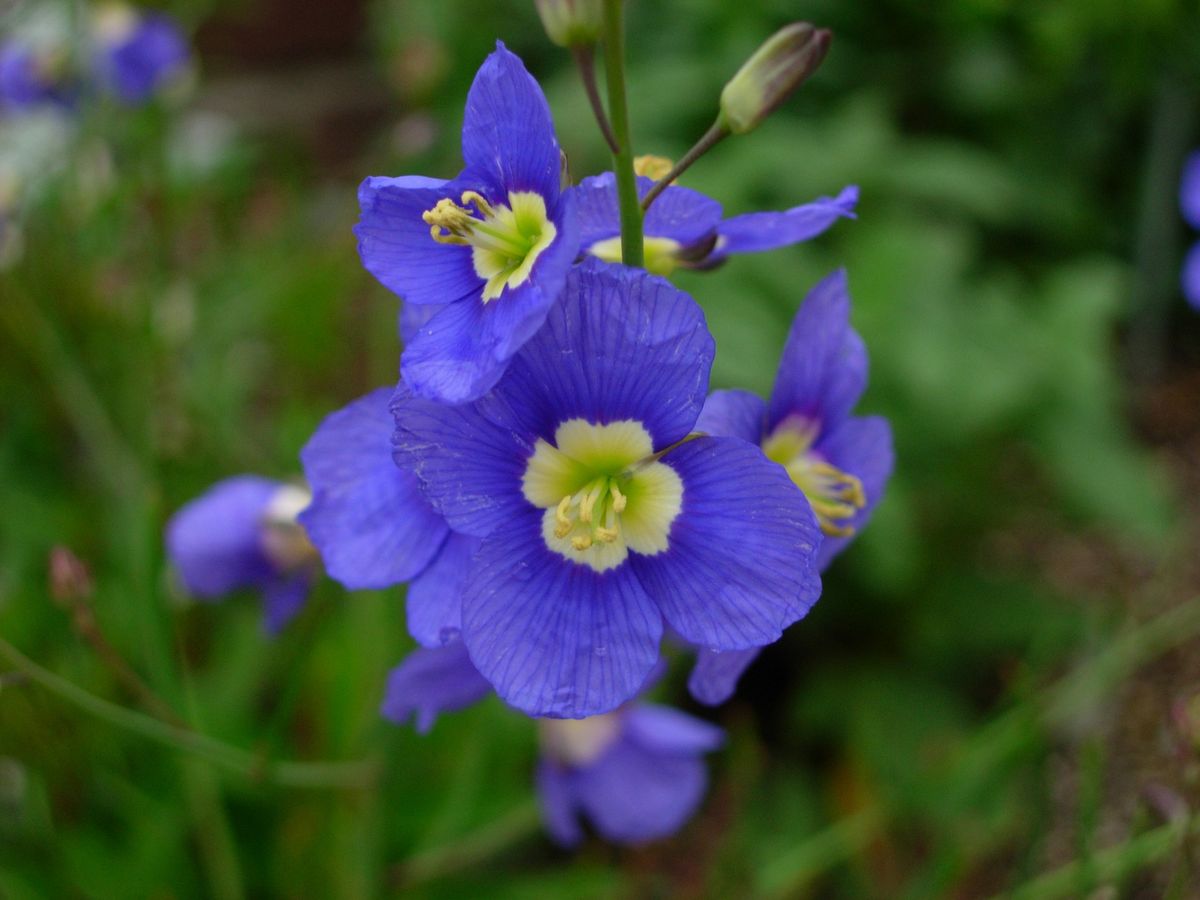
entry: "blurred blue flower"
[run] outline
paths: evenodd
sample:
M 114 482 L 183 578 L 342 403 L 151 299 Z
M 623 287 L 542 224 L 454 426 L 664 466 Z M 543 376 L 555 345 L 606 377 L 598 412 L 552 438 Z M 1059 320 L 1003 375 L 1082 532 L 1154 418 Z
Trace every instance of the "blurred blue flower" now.
M 1180 205 L 1184 219 L 1194 228 L 1200 230 L 1200 150 L 1191 154 L 1185 163 L 1180 186 Z M 1191 306 L 1200 312 L 1200 242 L 1196 242 L 1190 249 L 1185 258 L 1181 275 L 1182 287 L 1185 297 Z
M 579 816 L 586 817 L 602 837 L 618 843 L 638 843 L 668 836 L 679 830 L 692 816 L 702 800 L 707 782 L 707 768 L 701 756 L 720 747 L 725 737 L 719 728 L 668 707 L 638 702 L 613 713 L 577 720 L 544 719 L 538 722 L 543 754 L 536 776 L 544 822 L 555 842 L 572 847 L 583 839 Z
M 466 167 L 452 182 L 418 176 L 366 178 L 360 189 L 361 218 L 355 229 L 362 263 L 380 282 L 413 306 L 434 305 L 440 309 L 415 332 L 402 357 L 403 379 L 417 396 L 456 404 L 477 399 L 495 385 L 513 355 L 536 333 L 559 294 L 579 246 L 572 197 L 560 191 L 561 157 L 549 108 L 540 88 L 517 57 L 499 44 L 477 72 L 468 96 L 461 142 Z
M 469 561 L 478 546 L 478 539 L 452 533 L 446 523 L 423 496 L 414 475 L 399 468 L 393 460 L 391 445 L 395 423 L 388 405 L 394 389 L 382 387 L 327 417 L 301 451 L 301 462 L 314 499 L 298 517 L 321 556 L 327 573 L 350 589 L 380 589 L 411 580 L 407 595 L 407 616 L 410 633 L 423 646 L 438 647 L 460 631 L 461 593 Z
M 202 496 L 182 507 L 169 521 L 166 531 L 167 553 L 185 588 L 198 599 L 213 600 L 240 589 L 257 588 L 263 592 L 266 628 L 276 634 L 299 612 L 308 594 L 317 561 L 317 555 L 295 519 L 309 500 L 308 492 L 296 486 L 246 474 L 221 481 Z
M 179 24 L 169 16 L 159 13 L 142 14 L 123 4 L 112 4 L 101 7 L 96 14 L 94 32 L 94 57 L 95 75 L 101 87 L 125 103 L 138 104 L 146 102 L 161 88 L 184 70 L 190 59 L 189 44 Z
M 0 114 L 20 112 L 48 105 L 69 107 L 75 93 L 68 81 L 64 64 L 65 54 L 40 50 L 16 40 L 10 40 L 0 45 Z
M 668 836 L 678 830 L 694 813 L 703 796 L 708 776 L 701 755 L 718 748 L 725 740 L 721 729 L 670 708 L 637 702 L 606 714 L 573 720 L 541 719 L 538 724 L 542 755 L 536 775 L 544 822 L 554 840 L 569 847 L 583 839 L 579 818 L 584 815 L 604 838 L 621 843 L 635 843 Z M 461 640 L 437 649 L 418 648 L 390 673 L 380 714 L 400 726 L 415 718 L 415 729 L 426 734 L 440 713 L 462 709 L 487 697 L 492 687 L 476 670 Z
M 701 432 L 739 438 L 762 447 L 767 457 L 781 465 L 808 499 L 826 536 L 817 557 L 821 572 L 865 524 L 882 494 L 895 462 L 889 422 L 879 416 L 857 417 L 850 414 L 866 387 L 868 363 L 864 343 L 849 324 L 850 300 L 845 271 L 839 270 L 823 280 L 811 291 L 795 316 L 785 344 L 775 384 L 769 402 L 743 390 L 717 391 L 708 397 L 696 427 Z M 758 650 L 715 654 L 702 648 L 689 683 L 693 695 L 703 703 L 722 703 L 733 691 L 742 672 L 757 655 Z
M 759 212 L 723 219 L 721 204 L 694 190 L 671 185 L 650 206 L 643 221 L 646 269 L 656 274 L 668 275 L 678 267 L 709 270 L 734 254 L 766 251 L 812 239 L 831 227 L 839 218 L 853 218 L 859 188 L 849 185 L 835 198 L 824 197 L 782 212 Z M 577 202 L 582 251 L 613 263 L 621 261 L 619 213 L 615 177 L 611 172 L 585 179 L 572 190 Z M 637 178 L 639 195 L 644 196 L 655 183 L 648 177 Z
M 484 539 L 470 566 L 462 599 L 462 634 L 473 663 L 507 702 L 531 715 L 578 718 L 611 711 L 636 693 L 657 660 L 664 620 L 688 642 L 724 651 L 768 644 L 815 603 L 821 589 L 814 559 L 821 539 L 815 515 L 781 468 L 740 439 L 691 435 L 707 386 L 714 347 L 698 305 L 663 279 L 636 270 L 590 261 L 571 270 L 563 296 L 490 394 L 473 404 L 450 408 L 424 400 L 402 383 L 393 402 L 396 460 L 416 474 L 427 497 L 454 530 Z

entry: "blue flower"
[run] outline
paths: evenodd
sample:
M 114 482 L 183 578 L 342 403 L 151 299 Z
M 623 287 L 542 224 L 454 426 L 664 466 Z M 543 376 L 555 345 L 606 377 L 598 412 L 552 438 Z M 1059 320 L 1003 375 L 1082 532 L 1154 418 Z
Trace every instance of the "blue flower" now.
M 561 192 L 561 158 L 548 105 L 540 89 L 516 56 L 499 44 L 478 71 L 468 96 L 462 138 L 465 169 L 451 182 L 417 176 L 366 178 L 359 191 L 361 218 L 355 230 L 364 267 L 412 306 L 443 306 L 417 332 L 403 353 L 401 373 L 415 395 L 454 404 L 475 400 L 496 384 L 512 356 L 536 333 L 559 294 L 579 246 L 572 197 Z
M 592 261 L 571 270 L 565 292 L 536 336 L 514 357 L 504 378 L 491 393 L 474 404 L 446 407 L 424 400 L 402 383 L 393 402 L 396 462 L 417 475 L 429 500 L 454 530 L 484 539 L 470 566 L 462 599 L 462 635 L 473 662 L 505 701 L 531 715 L 579 718 L 610 711 L 634 695 L 657 660 L 664 621 L 692 644 L 724 651 L 766 645 L 811 608 L 821 589 L 814 559 L 821 539 L 814 513 L 783 470 L 741 439 L 692 435 L 706 389 L 715 345 L 692 298 L 647 273 Z
M 11 39 L 0 46 L 0 113 L 25 111 L 42 106 L 69 106 L 74 95 L 65 73 L 65 52 L 42 50 Z
M 1180 205 L 1184 219 L 1194 228 L 1200 230 L 1200 151 L 1192 153 L 1186 161 L 1181 181 L 1180 192 Z M 1181 278 L 1183 291 L 1186 299 L 1194 308 L 1200 311 L 1200 242 L 1195 242 L 1185 257 Z
M 767 457 L 781 465 L 809 501 L 826 536 L 817 557 L 821 572 L 866 523 L 891 474 L 894 460 L 891 429 L 885 418 L 850 415 L 866 387 L 868 362 L 863 341 L 849 324 L 850 300 L 844 270 L 829 275 L 812 290 L 794 319 L 784 348 L 772 395 L 768 402 L 746 391 L 716 391 L 707 399 L 696 429 L 710 434 L 735 437 L 762 447 Z M 707 703 L 722 703 L 732 692 L 742 672 L 757 655 L 757 649 L 729 654 L 701 650 L 689 684 L 695 698 Z
M 702 800 L 708 778 L 702 755 L 720 747 L 725 737 L 719 728 L 668 707 L 639 702 L 612 713 L 578 720 L 544 719 L 538 722 L 543 754 L 536 776 L 544 823 L 552 837 L 563 846 L 577 845 L 583 838 L 579 817 L 585 816 L 603 838 L 620 843 L 639 843 L 672 835 L 690 819 Z
M 724 738 L 722 730 L 671 708 L 637 702 L 610 713 L 576 720 L 542 719 L 537 722 L 543 755 L 536 774 L 544 821 L 553 839 L 568 847 L 583 839 L 579 818 L 584 815 L 602 836 L 615 842 L 632 843 L 664 837 L 677 831 L 693 814 L 703 797 L 708 774 L 700 756 L 721 746 Z M 380 714 L 401 726 L 413 718 L 418 732 L 427 733 L 439 714 L 468 707 L 491 694 L 491 685 L 477 672 L 462 641 L 453 641 L 442 648 L 416 650 L 390 673 Z
M 671 185 L 654 202 L 646 212 L 644 223 L 646 268 L 655 274 L 668 275 L 678 267 L 707 270 L 721 264 L 729 255 L 766 251 L 815 238 L 842 217 L 853 218 L 859 188 L 849 185 L 835 198 L 825 198 L 781 212 L 759 212 L 723 219 L 721 204 L 691 189 Z M 585 179 L 573 190 L 577 203 L 582 251 L 613 263 L 621 260 L 619 215 L 614 174 L 607 173 Z M 648 177 L 638 177 L 639 196 L 644 196 L 655 183 Z
M 163 14 L 140 14 L 124 4 L 114 4 L 103 8 L 96 14 L 94 63 L 96 76 L 101 86 L 125 103 L 138 104 L 147 101 L 164 85 L 182 72 L 190 57 L 188 42 L 177 22 Z
M 316 562 L 315 553 L 295 519 L 308 500 L 308 492 L 296 486 L 246 474 L 219 482 L 204 495 L 181 508 L 166 526 L 167 553 L 186 589 L 199 599 L 216 599 L 242 588 L 257 588 L 263 592 L 266 628 L 276 634 L 298 613 L 308 594 Z
M 397 467 L 392 457 L 391 442 L 395 424 L 388 406 L 393 390 L 382 387 L 327 417 L 301 451 L 301 461 L 314 498 L 298 519 L 319 552 L 328 574 L 349 589 L 380 589 L 411 580 L 407 594 L 407 616 L 410 633 L 422 646 L 439 647 L 459 633 L 462 588 L 469 561 L 478 546 L 478 539 L 452 533 L 446 523 L 423 496 L 414 475 Z

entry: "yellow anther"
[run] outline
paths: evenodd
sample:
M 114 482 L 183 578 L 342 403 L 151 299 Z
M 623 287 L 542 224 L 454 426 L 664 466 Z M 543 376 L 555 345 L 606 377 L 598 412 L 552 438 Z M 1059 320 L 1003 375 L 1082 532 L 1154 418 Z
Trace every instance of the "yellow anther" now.
M 635 156 L 634 163 L 635 174 L 647 177 L 657 181 L 667 175 L 673 167 L 672 161 L 666 157 L 654 155 Z
M 591 547 L 593 543 L 592 537 L 589 533 L 572 538 L 571 544 L 577 550 L 585 550 Z
M 619 513 L 623 512 L 627 503 L 627 498 L 620 490 L 614 480 L 610 485 L 610 489 L 613 499 L 612 508 L 614 512 Z
M 422 219 L 431 226 L 430 231 L 431 237 L 438 243 L 464 245 L 468 243 L 466 239 L 476 221 L 467 210 L 457 205 L 449 198 L 443 198 L 431 209 L 423 212 Z
M 555 535 L 560 538 L 564 537 L 569 533 L 573 526 L 573 524 L 567 516 L 567 512 L 571 504 L 571 495 L 565 495 L 559 503 L 556 509 L 556 518 Z
M 484 216 L 490 218 L 494 217 L 496 214 L 493 208 L 483 196 L 475 191 L 464 191 L 461 196 L 461 202 L 464 207 L 469 204 L 474 205 L 477 211 Z

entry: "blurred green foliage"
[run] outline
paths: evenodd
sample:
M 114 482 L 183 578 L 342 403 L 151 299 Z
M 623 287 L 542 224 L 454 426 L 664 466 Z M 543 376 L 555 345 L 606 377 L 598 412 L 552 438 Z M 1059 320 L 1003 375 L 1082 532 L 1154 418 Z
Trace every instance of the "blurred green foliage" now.
M 275 642 L 265 641 L 250 597 L 210 607 L 185 603 L 164 571 L 160 529 L 171 511 L 230 473 L 294 476 L 299 447 L 326 413 L 396 375 L 395 300 L 360 269 L 353 244 L 354 181 L 369 174 L 454 174 L 462 100 L 474 68 L 500 36 L 544 83 L 576 178 L 608 165 L 572 69 L 541 35 L 531 3 L 379 0 L 358 46 L 394 97 L 368 148 L 326 168 L 293 133 L 247 128 L 203 166 L 194 161 L 176 109 L 100 110 L 80 123 L 71 157 L 25 213 L 25 256 L 0 278 L 0 462 L 0 634 L 48 669 L 101 697 L 136 705 L 47 594 L 47 552 L 62 543 L 91 565 L 100 628 L 131 666 L 197 730 L 269 760 L 368 760 L 368 788 L 288 788 L 113 728 L 27 681 L 0 685 L 0 897 L 372 896 L 973 896 L 1014 886 L 1056 861 L 1049 834 L 1062 817 L 1050 762 L 1055 747 L 1079 750 L 1081 780 L 1103 778 L 1106 748 L 1087 717 L 1148 659 L 1197 631 L 1196 617 L 1117 639 L 1160 590 L 1103 563 L 1122 553 L 1162 566 L 1193 538 L 1167 474 L 1132 434 L 1127 413 L 1129 379 L 1167 367 L 1181 319 L 1173 286 L 1182 232 L 1161 222 L 1173 212 L 1173 178 L 1194 134 L 1200 31 L 1186 2 L 1031 2 L 732 4 L 711 0 L 630 4 L 630 87 L 637 151 L 677 156 L 711 123 L 720 86 L 770 29 L 798 15 L 835 29 L 835 46 L 819 76 L 756 134 L 724 143 L 684 178 L 734 213 L 787 207 L 859 183 L 860 215 L 810 244 L 677 278 L 702 303 L 719 346 L 713 385 L 768 391 L 787 326 L 808 287 L 836 265 L 849 268 L 856 324 L 871 350 L 872 382 L 863 410 L 889 416 L 896 430 L 898 470 L 872 525 L 828 574 L 823 602 L 750 670 L 736 700 L 711 714 L 732 733 L 703 813 L 676 841 L 628 852 L 593 843 L 573 857 L 552 850 L 539 834 L 532 800 L 533 728 L 495 701 L 441 721 L 425 739 L 377 719 L 384 675 L 409 649 L 399 591 L 346 596 L 326 582 L 301 620 Z M 178 4 L 194 24 L 249 15 L 231 4 Z M 1096 814 L 1081 791 L 1076 852 L 1092 853 Z M 238 78 L 236 63 L 202 58 L 200 100 L 208 77 Z M 1081 541 L 1099 561 L 1080 573 L 1062 558 Z M 660 693 L 680 699 L 687 664 L 681 658 Z M 1099 696 L 1068 691 L 1073 683 L 1103 686 Z

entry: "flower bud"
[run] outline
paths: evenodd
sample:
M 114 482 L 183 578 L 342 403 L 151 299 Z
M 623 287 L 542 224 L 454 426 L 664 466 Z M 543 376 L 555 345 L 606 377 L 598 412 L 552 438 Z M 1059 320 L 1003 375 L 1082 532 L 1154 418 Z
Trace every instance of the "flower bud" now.
M 591 46 L 599 40 L 603 28 L 602 5 L 601 0 L 535 0 L 537 10 L 546 32 L 552 42 L 562 47 Z
M 827 29 L 819 29 L 808 23 L 793 23 L 779 30 L 759 48 L 724 87 L 720 100 L 720 122 L 733 134 L 743 134 L 753 130 L 819 67 L 829 49 L 833 34 Z

